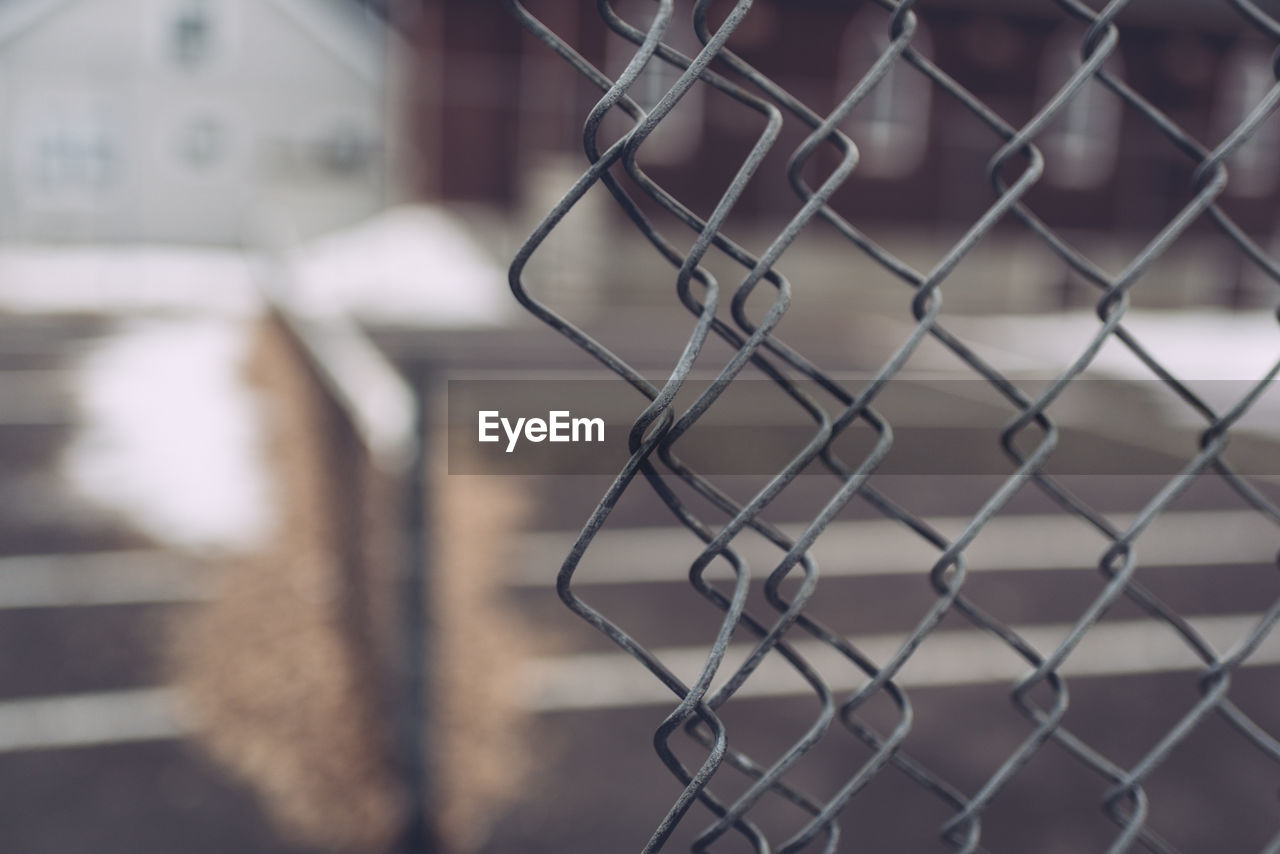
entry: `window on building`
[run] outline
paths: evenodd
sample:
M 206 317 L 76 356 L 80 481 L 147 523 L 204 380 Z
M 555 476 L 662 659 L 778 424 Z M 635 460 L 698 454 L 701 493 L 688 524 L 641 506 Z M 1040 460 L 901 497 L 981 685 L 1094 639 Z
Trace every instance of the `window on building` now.
M 1224 139 L 1232 133 L 1265 96 L 1275 83 L 1269 54 L 1260 47 L 1249 46 L 1236 49 L 1227 57 L 1219 82 L 1214 121 L 1217 141 Z M 1280 115 L 1272 114 L 1227 161 L 1229 180 L 1226 192 L 1241 197 L 1263 197 L 1272 193 L 1280 182 Z
M 120 180 L 120 153 L 117 136 L 106 105 L 62 93 L 34 92 L 16 105 L 13 130 L 15 146 L 14 173 L 15 186 L 24 202 L 35 207 L 54 209 L 93 209 L 110 202 Z
M 172 55 L 181 67 L 194 68 L 207 63 L 213 49 L 214 28 L 209 8 L 204 0 L 189 0 L 179 6 L 171 21 L 170 36 Z
M 62 128 L 52 130 L 40 138 L 37 149 L 36 184 L 50 194 L 61 194 L 73 189 L 93 193 L 101 191 L 109 184 L 114 156 L 111 146 L 105 134 L 96 131 L 82 132 L 78 129 Z
M 189 167 L 199 170 L 207 170 L 215 166 L 224 159 L 226 152 L 226 141 L 224 128 L 219 121 L 211 117 L 201 117 L 191 121 L 180 131 L 179 150 L 181 158 Z
M 845 128 L 861 152 L 857 174 L 883 178 L 897 178 L 909 175 L 919 167 L 928 150 L 932 83 L 915 68 L 900 60 L 895 62 L 851 114 Z M 878 10 L 868 10 L 855 17 L 845 30 L 841 48 L 838 99 L 843 99 L 869 71 L 889 47 L 888 18 Z M 930 40 L 923 24 L 919 24 L 912 40 L 913 49 L 925 55 L 930 53 Z
M 336 177 L 352 177 L 366 172 L 372 163 L 374 156 L 374 145 L 371 139 L 352 123 L 340 122 L 329 130 L 318 140 L 315 151 L 319 163 L 326 172 Z
M 1089 79 L 1074 95 L 1035 141 L 1045 157 L 1045 180 L 1049 185 L 1067 189 L 1091 190 L 1100 187 L 1111 178 L 1117 163 L 1123 107 L 1119 98 L 1096 79 Z M 1039 94 L 1036 105 L 1042 105 L 1054 97 L 1081 65 L 1081 36 L 1075 29 L 1060 33 L 1051 39 L 1044 53 L 1039 75 Z M 1123 77 L 1123 65 L 1117 53 L 1107 59 L 1107 69 Z

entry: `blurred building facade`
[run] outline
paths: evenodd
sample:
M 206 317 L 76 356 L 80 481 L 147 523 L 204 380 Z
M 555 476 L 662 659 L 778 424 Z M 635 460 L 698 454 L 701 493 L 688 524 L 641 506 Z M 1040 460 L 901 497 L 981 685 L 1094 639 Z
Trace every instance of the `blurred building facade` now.
M 0 7 L 0 181 L 0 240 L 89 243 L 131 241 L 235 246 L 255 239 L 262 228 L 285 228 L 303 235 L 357 222 L 385 206 L 390 189 L 400 185 L 391 141 L 395 119 L 388 106 L 398 51 L 385 24 L 346 0 L 9 0 Z
M 500 5 L 427 0 L 412 29 L 419 52 L 416 94 L 408 105 L 419 162 L 416 186 L 428 197 L 525 211 L 525 223 L 549 207 L 548 179 L 561 192 L 584 167 L 580 124 L 601 93 L 509 17 Z M 926 264 L 937 246 L 948 245 L 993 202 L 986 166 L 1004 141 L 919 72 L 904 65 L 894 69 L 842 126 L 860 148 L 860 166 L 833 198 L 834 208 L 865 231 Z M 1195 162 L 1101 84 L 1092 83 L 1036 141 L 1046 159 L 1046 173 L 1027 198 L 1030 207 L 1114 272 L 1192 199 Z M 1134 0 L 1120 17 L 1121 47 L 1106 65 L 1208 148 L 1221 141 L 1274 84 L 1269 47 L 1231 9 L 1187 0 Z M 1028 121 L 1077 67 L 1087 28 L 1053 5 L 981 0 L 935 0 L 915 7 L 921 22 L 913 45 L 1013 125 Z M 871 66 L 888 41 L 889 15 L 876 3 L 821 0 L 758 0 L 728 45 L 820 114 L 828 112 Z M 639 160 L 649 174 L 697 212 L 708 214 L 764 126 L 760 115 L 699 83 L 642 147 Z M 1006 240 L 971 276 L 979 290 L 1025 269 L 1036 269 L 1026 292 L 971 293 L 975 309 L 1048 307 L 1087 302 L 1091 291 L 1009 223 Z M 1254 238 L 1268 246 L 1277 238 L 1280 191 L 1280 116 L 1274 116 L 1230 162 L 1231 181 L 1221 203 Z M 1226 261 L 1211 228 L 1197 228 L 1169 258 L 1170 294 L 1199 288 L 1196 298 L 1209 304 L 1250 305 L 1272 300 L 1272 288 L 1237 260 Z M 735 209 L 730 233 L 768 236 L 801 206 L 785 177 L 785 163 L 807 129 L 790 122 Z M 616 77 L 636 48 L 604 27 L 594 4 L 529 0 L 524 4 L 596 66 Z M 649 107 L 678 75 L 653 62 L 631 93 Z M 699 48 L 687 21 L 691 2 L 679 2 L 668 41 L 690 55 Z M 652 2 L 620 0 L 612 4 L 624 18 L 643 30 L 656 7 Z M 835 163 L 831 152 L 818 152 L 808 172 L 816 185 Z M 625 131 L 626 121 L 605 124 L 605 143 Z M 712 21 L 720 21 L 731 3 L 713 4 Z M 1016 158 L 1005 171 L 1015 176 L 1022 165 Z

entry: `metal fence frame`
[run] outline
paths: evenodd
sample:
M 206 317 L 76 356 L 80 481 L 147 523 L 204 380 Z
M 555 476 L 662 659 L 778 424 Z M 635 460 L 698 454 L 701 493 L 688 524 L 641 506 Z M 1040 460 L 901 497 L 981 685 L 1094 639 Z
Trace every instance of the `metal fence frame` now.
M 327 433 L 336 479 L 346 487 L 340 499 L 346 504 L 334 516 L 345 527 L 338 539 L 346 546 L 341 563 L 351 589 L 369 594 L 379 582 L 369 576 L 366 561 L 370 534 L 362 525 L 368 515 L 363 493 L 372 475 L 384 479 L 391 492 L 394 518 L 387 520 L 394 543 L 381 544 L 397 561 L 391 598 L 399 609 L 393 614 L 363 614 L 364 619 L 391 619 L 391 649 L 381 649 L 354 626 L 348 639 L 366 652 L 370 665 L 380 672 L 387 727 L 395 750 L 397 778 L 402 789 L 403 823 L 393 849 L 411 854 L 429 854 L 442 848 L 432 806 L 434 791 L 430 770 L 432 720 L 428 686 L 428 652 L 431 643 L 428 526 L 429 504 L 429 467 L 423 432 L 426 421 L 428 368 L 412 366 L 406 376 L 350 318 L 336 315 L 316 316 L 299 309 L 291 300 L 288 258 L 268 255 L 267 266 L 273 269 L 263 282 L 269 322 L 277 326 L 310 374 L 310 380 L 320 390 L 325 410 L 315 427 Z

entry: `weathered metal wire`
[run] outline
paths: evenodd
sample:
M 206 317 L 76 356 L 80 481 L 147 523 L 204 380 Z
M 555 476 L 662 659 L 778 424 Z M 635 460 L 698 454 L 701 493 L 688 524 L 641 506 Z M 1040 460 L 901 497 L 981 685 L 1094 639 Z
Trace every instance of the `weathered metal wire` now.
M 556 588 L 565 605 L 625 651 L 671 691 L 676 705 L 654 735 L 658 756 L 684 788 L 642 849 L 659 851 L 698 802 L 713 820 L 691 844 L 701 852 L 732 831 L 756 851 L 838 850 L 840 812 L 872 779 L 893 769 L 954 811 L 940 833 L 958 852 L 979 852 L 985 810 L 1046 743 L 1053 742 L 1109 786 L 1101 805 L 1118 827 L 1108 851 L 1177 851 L 1151 827 L 1144 783 L 1184 740 L 1215 712 L 1273 763 L 1280 765 L 1280 743 L 1228 697 L 1232 676 L 1280 620 L 1280 601 L 1272 603 L 1232 649 L 1221 654 L 1176 611 L 1135 579 L 1141 538 L 1201 473 L 1214 473 L 1260 516 L 1280 526 L 1280 508 L 1235 471 L 1225 454 L 1230 430 L 1280 374 L 1280 359 L 1229 410 L 1214 409 L 1157 359 L 1125 322 L 1130 292 L 1195 222 L 1208 221 L 1263 276 L 1280 286 L 1280 262 L 1248 236 L 1217 203 L 1229 180 L 1224 163 L 1280 105 L 1279 81 L 1221 141 L 1207 148 L 1105 65 L 1118 48 L 1127 0 L 1112 0 L 1098 11 L 1077 0 L 1050 0 L 1063 16 L 1084 26 L 1079 66 L 1027 122 L 1014 126 L 914 47 L 919 15 L 914 0 L 880 0 L 888 39 L 878 58 L 828 115 L 819 114 L 728 48 L 729 38 L 750 13 L 751 0 L 738 0 L 714 29 L 707 16 L 711 0 L 695 0 L 690 22 L 679 22 L 673 0 L 655 0 L 653 17 L 642 25 L 622 18 L 607 0 L 597 0 L 600 18 L 612 32 L 636 46 L 632 59 L 615 79 L 595 67 L 515 0 L 505 4 L 531 33 L 603 94 L 584 122 L 583 145 L 589 166 L 518 250 L 509 271 L 512 292 L 528 310 L 629 384 L 648 402 L 630 432 L 630 458 L 597 505 L 563 563 Z M 900 64 L 909 65 L 991 132 L 999 146 L 988 164 L 991 202 L 929 271 L 918 271 L 843 218 L 830 201 L 859 166 L 859 149 L 841 129 L 854 109 Z M 1195 166 L 1190 199 L 1117 274 L 1111 274 L 1036 215 L 1026 199 L 1046 167 L 1035 141 L 1094 80 L 1120 98 L 1132 120 L 1146 124 Z M 874 408 L 881 392 L 931 336 L 1017 410 L 998 438 L 1015 468 L 953 539 L 878 490 L 872 477 L 894 444 L 892 424 Z M 686 346 L 659 386 L 534 294 L 524 278 L 528 263 L 574 205 L 599 183 L 639 232 L 676 271 L 676 295 L 695 320 Z M 1044 470 L 1060 439 L 1050 408 L 1111 340 L 1119 342 L 1204 421 L 1199 450 L 1122 529 Z M 962 260 L 1001 223 L 1018 223 L 1096 290 L 1099 327 L 1066 369 L 1033 395 L 946 328 L 940 314 L 945 283 Z M 698 679 L 686 685 L 659 657 L 581 597 L 573 585 L 577 568 L 624 493 L 642 479 L 704 548 L 688 569 L 690 584 L 723 614 Z M 948 615 L 956 615 L 1003 642 L 1031 667 L 1011 688 L 1011 699 L 1031 727 L 1021 743 L 969 794 L 952 785 L 902 748 L 914 718 L 909 696 L 894 680 L 917 650 Z M 1203 664 L 1199 700 L 1130 767 L 1114 762 L 1063 726 L 1069 687 L 1059 672 L 1085 636 L 1123 596 L 1171 629 Z M 1098 560 L 1104 584 L 1054 649 L 1039 649 L 967 596 L 966 549 L 1019 492 L 1035 488 L 1111 542 Z M 912 331 L 860 389 L 850 388 L 775 334 L 794 290 L 774 266 L 802 232 L 818 218 L 911 290 Z M 828 525 L 855 496 L 931 545 L 939 553 L 927 576 L 937 596 L 892 657 L 878 662 L 805 610 L 816 594 L 820 571 L 808 552 Z M 736 501 L 679 458 L 680 440 L 749 365 L 766 375 L 814 422 L 811 438 L 800 452 L 747 502 Z M 637 158 L 646 140 L 694 85 L 707 85 L 759 118 L 758 137 L 711 213 L 703 219 L 645 172 Z M 772 760 L 760 761 L 732 747 L 718 712 L 772 654 L 784 660 L 810 687 L 818 704 L 812 723 L 798 740 Z M 802 206 L 758 256 L 725 236 L 723 226 L 789 120 L 810 129 L 787 163 L 787 177 Z M 787 774 L 837 722 L 873 751 L 826 799 L 804 793 Z M 796 477 L 815 463 L 827 469 L 840 485 L 799 536 L 786 536 L 763 512 Z M 791 642 L 799 631 L 834 649 L 866 681 L 842 701 Z M 762 577 L 772 616 L 751 612 L 746 604 L 753 571 L 733 548 L 735 537 L 750 528 L 778 548 L 776 563 Z M 768 792 L 781 796 L 805 814 L 804 826 L 784 840 L 771 839 L 752 819 L 752 810 Z M 693 402 L 680 411 L 673 403 L 713 334 L 735 352 Z M 680 73 L 672 88 L 647 112 L 627 92 L 650 63 L 666 63 Z M 1220 6 L 1264 38 L 1280 44 L 1280 23 L 1249 0 L 1230 0 Z M 875 446 L 855 464 L 840 459 L 833 444 L 855 424 L 874 432 Z M 889 733 L 881 733 L 858 718 L 859 709 L 880 694 L 898 714 Z M 655 204 L 696 236 L 684 252 L 643 212 Z M 728 294 L 702 262 L 713 248 L 739 266 L 741 278 Z M 717 525 L 700 518 L 670 485 L 673 474 L 729 520 Z M 721 673 L 730 637 L 741 629 L 755 638 L 752 652 L 732 673 Z M 838 160 L 816 189 L 804 181 L 805 166 L 826 146 Z M 682 730 L 706 751 L 697 769 L 682 764 L 670 742 Z M 715 793 L 715 778 L 730 768 L 746 776 L 749 785 L 730 803 Z M 602 123 L 611 112 L 631 119 L 630 130 L 606 147 L 600 141 Z M 691 26 L 703 48 L 690 57 L 669 46 L 676 26 Z M 797 376 L 814 381 L 841 406 L 831 413 L 792 381 Z M 763 281 L 772 291 L 768 308 L 759 318 L 748 315 L 747 302 Z M 729 593 L 709 583 L 706 572 L 720 561 L 735 579 Z

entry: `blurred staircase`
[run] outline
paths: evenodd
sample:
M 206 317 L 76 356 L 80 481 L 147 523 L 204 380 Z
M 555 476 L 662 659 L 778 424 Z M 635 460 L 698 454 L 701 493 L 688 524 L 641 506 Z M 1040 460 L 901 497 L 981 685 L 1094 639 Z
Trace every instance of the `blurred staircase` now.
M 102 509 L 78 500 L 58 478 L 58 457 L 79 426 L 74 394 L 77 356 L 112 332 L 110 322 L 95 318 L 0 318 L 0 850 L 36 854 L 169 854 L 176 851 L 251 854 L 299 852 L 276 838 L 251 794 L 223 774 L 181 738 L 182 725 L 165 688 L 166 627 L 202 596 L 198 565 L 191 559 L 159 549 Z

